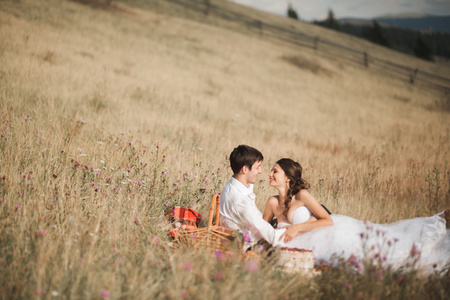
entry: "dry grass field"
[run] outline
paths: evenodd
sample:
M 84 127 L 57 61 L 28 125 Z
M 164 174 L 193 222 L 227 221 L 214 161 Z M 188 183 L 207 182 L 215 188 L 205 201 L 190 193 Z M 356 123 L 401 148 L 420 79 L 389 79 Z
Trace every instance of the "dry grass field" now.
M 114 1 L 103 8 L 65 0 L 0 0 L 0 299 L 147 299 L 156 298 L 221 299 L 336 298 L 342 299 L 419 298 L 444 299 L 448 293 L 449 276 L 423 278 L 412 272 L 401 273 L 368 269 L 365 275 L 354 274 L 345 263 L 312 279 L 280 272 L 270 260 L 263 262 L 243 259 L 237 252 L 216 256 L 186 248 L 172 249 L 164 215 L 176 204 L 191 207 L 205 215 L 212 194 L 220 191 L 231 175 L 226 156 L 239 144 L 249 144 L 261 150 L 265 156 L 262 179 L 256 186 L 258 206 L 262 209 L 267 198 L 276 192 L 268 187 L 267 176 L 274 162 L 281 157 L 290 157 L 302 163 L 313 194 L 334 213 L 380 223 L 391 222 L 406 218 L 432 215 L 450 207 L 450 142 L 449 95 L 432 89 L 416 86 L 300 47 L 266 38 L 254 30 L 193 11 L 168 1 Z M 214 4 L 294 30 L 353 47 L 445 77 L 450 77 L 450 66 L 424 61 L 348 36 L 311 25 L 268 14 L 225 1 L 213 0 Z

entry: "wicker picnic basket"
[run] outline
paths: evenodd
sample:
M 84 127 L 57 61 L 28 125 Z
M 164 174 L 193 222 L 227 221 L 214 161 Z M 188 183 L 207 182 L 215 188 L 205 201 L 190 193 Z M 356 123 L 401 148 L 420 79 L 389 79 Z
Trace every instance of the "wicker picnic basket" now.
M 234 241 L 238 242 L 238 232 L 221 226 L 219 226 L 219 214 L 220 196 L 216 193 L 212 198 L 210 207 L 208 223 L 207 227 L 199 228 L 191 230 L 179 230 L 178 237 L 180 242 L 193 247 L 206 249 L 208 251 L 226 251 L 230 249 Z M 214 215 L 214 205 L 215 207 L 215 218 Z M 214 218 L 214 224 L 212 223 Z

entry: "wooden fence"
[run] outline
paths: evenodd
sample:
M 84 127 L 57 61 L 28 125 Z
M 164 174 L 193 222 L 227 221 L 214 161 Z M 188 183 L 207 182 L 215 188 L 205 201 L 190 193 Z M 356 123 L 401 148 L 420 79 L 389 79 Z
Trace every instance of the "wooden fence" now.
M 215 15 L 225 20 L 239 24 L 251 30 L 255 30 L 260 35 L 269 38 L 284 41 L 298 46 L 310 48 L 320 53 L 333 59 L 339 59 L 365 66 L 367 69 L 375 71 L 391 77 L 410 82 L 412 84 L 418 85 L 443 91 L 446 94 L 450 93 L 450 79 L 417 69 L 372 56 L 368 52 L 355 49 L 323 39 L 317 36 L 312 36 L 282 27 L 267 23 L 257 19 L 253 19 L 245 15 L 212 4 L 210 0 L 167 0 L 183 6 L 189 9 L 205 15 Z

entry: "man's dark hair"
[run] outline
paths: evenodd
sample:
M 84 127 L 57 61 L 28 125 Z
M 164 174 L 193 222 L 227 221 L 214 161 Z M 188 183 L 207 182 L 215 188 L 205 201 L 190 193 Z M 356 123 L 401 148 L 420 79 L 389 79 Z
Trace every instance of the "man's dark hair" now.
M 258 161 L 263 161 L 263 157 L 262 153 L 258 150 L 254 148 L 247 145 L 240 145 L 235 148 L 230 155 L 230 164 L 234 175 L 238 174 L 242 168 L 242 167 L 247 166 L 251 170 L 254 163 Z

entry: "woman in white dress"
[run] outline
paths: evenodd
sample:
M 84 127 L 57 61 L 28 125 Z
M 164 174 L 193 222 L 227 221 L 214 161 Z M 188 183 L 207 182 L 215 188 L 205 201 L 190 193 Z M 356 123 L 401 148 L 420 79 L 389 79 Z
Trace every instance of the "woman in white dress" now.
M 336 257 L 361 262 L 367 259 L 397 268 L 411 264 L 431 270 L 440 270 L 448 266 L 450 259 L 450 232 L 445 225 L 444 212 L 430 217 L 409 219 L 385 225 L 358 220 L 342 215 L 330 215 L 306 189 L 310 186 L 302 177 L 302 168 L 300 164 L 288 158 L 283 158 L 278 161 L 272 169 L 269 177 L 271 186 L 278 190 L 278 195 L 270 197 L 267 201 L 263 216 L 266 221 L 271 222 L 275 216 L 278 222 L 277 228 L 287 228 L 280 238 L 283 247 L 300 248 L 313 250 L 316 261 L 329 261 Z

